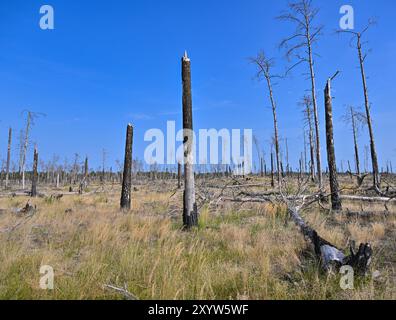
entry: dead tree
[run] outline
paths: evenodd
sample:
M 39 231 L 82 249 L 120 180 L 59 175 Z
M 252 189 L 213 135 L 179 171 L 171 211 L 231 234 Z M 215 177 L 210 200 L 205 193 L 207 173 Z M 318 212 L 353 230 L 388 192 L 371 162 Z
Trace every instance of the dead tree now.
M 178 162 L 178 189 L 181 189 L 181 185 L 182 173 L 182 166 L 180 162 Z
M 82 180 L 80 181 L 79 190 L 79 194 L 83 194 L 84 188 L 85 190 L 88 184 L 89 169 L 88 166 L 88 157 L 85 158 L 84 167 L 84 174 Z
M 257 75 L 256 75 L 258 79 L 264 78 L 266 81 L 269 94 L 269 97 L 271 104 L 273 116 L 274 134 L 274 141 L 276 158 L 277 170 L 277 176 L 279 187 L 281 184 L 281 171 L 282 173 L 281 166 L 280 149 L 278 127 L 277 112 L 277 108 L 276 103 L 274 98 L 272 80 L 275 78 L 279 78 L 280 76 L 272 74 L 271 69 L 274 64 L 274 60 L 266 57 L 264 52 L 259 52 L 257 57 L 249 59 L 256 65 L 258 69 Z
M 361 175 L 360 164 L 359 148 L 358 143 L 358 138 L 359 132 L 363 125 L 367 123 L 367 119 L 363 113 L 357 110 L 352 106 L 349 106 L 346 111 L 346 113 L 343 118 L 344 122 L 349 125 L 351 125 L 353 137 L 354 144 L 354 148 L 355 156 L 354 154 L 355 162 L 355 166 L 356 173 L 359 177 Z
M 362 42 L 362 38 L 363 36 L 373 24 L 373 21 L 369 21 L 369 25 L 360 32 L 356 32 L 351 30 L 340 30 L 339 33 L 349 33 L 354 37 L 351 39 L 356 41 L 356 47 L 358 55 L 361 76 L 365 103 L 366 117 L 369 132 L 370 140 L 370 147 L 372 164 L 373 182 L 373 186 L 378 192 L 381 184 L 378 162 L 374 133 L 371 114 L 371 105 L 369 99 L 367 81 L 365 69 L 365 61 L 367 57 L 367 53 L 363 53 Z
M 329 172 L 329 176 L 331 193 L 331 197 L 332 209 L 337 211 L 342 209 L 339 191 L 339 185 L 337 177 L 336 161 L 335 152 L 334 142 L 333 123 L 332 98 L 331 93 L 331 82 L 335 77 L 338 73 L 337 71 L 336 75 L 329 79 L 328 79 L 326 87 L 324 92 L 325 96 L 325 105 L 326 127 L 326 133 L 327 151 Z
M 38 172 L 38 154 L 37 147 L 35 147 L 34 150 L 33 170 L 32 177 L 32 182 L 31 197 L 36 197 L 37 195 L 37 190 Z
M 22 175 L 22 188 L 25 189 L 25 176 L 26 156 L 29 143 L 29 136 L 31 127 L 34 125 L 34 119 L 40 116 L 45 116 L 45 114 L 33 112 L 26 110 L 22 113 L 27 113 L 26 124 L 25 133 L 24 131 L 23 145 L 21 142 L 21 156 L 20 171 L 20 175 Z
M 27 119 L 25 133 L 25 137 L 23 147 L 22 160 L 21 164 L 22 176 L 22 189 L 25 189 L 25 170 L 26 154 L 28 146 L 29 140 L 29 132 L 31 124 L 31 115 L 32 115 L 30 111 L 28 111 L 27 115 Z
M 126 138 L 125 157 L 124 164 L 123 179 L 121 197 L 120 205 L 122 210 L 129 211 L 131 207 L 131 191 L 132 169 L 132 158 L 133 136 L 133 126 L 130 124 L 128 124 L 127 129 Z
M 85 158 L 84 169 L 84 175 L 85 179 L 88 179 L 89 171 L 88 161 L 88 157 Z
M 272 150 L 271 153 L 271 186 L 273 189 L 275 185 L 274 176 L 274 158 Z
M 303 111 L 305 123 L 307 124 L 308 128 L 309 141 L 310 151 L 310 163 L 309 163 L 311 179 L 314 183 L 315 179 L 315 154 L 314 135 L 312 117 L 312 100 L 310 96 L 304 96 L 300 105 L 304 108 Z
M 8 144 L 7 155 L 6 171 L 6 175 L 5 188 L 8 189 L 9 185 L 10 164 L 11 160 L 11 153 L 12 135 L 12 128 L 9 128 Z
M 198 225 L 198 211 L 195 196 L 195 185 L 193 163 L 194 163 L 193 154 L 193 125 L 192 102 L 191 75 L 191 61 L 188 56 L 186 51 L 182 59 L 182 73 L 183 95 L 182 101 L 183 107 L 183 132 L 184 140 L 183 138 L 184 154 L 184 173 L 185 183 L 183 211 L 183 222 L 184 228 L 189 229 Z
M 306 63 L 309 67 L 309 71 L 311 83 L 311 89 L 313 108 L 315 129 L 316 145 L 316 158 L 318 182 L 321 190 L 323 186 L 322 179 L 322 168 L 321 157 L 320 136 L 318 110 L 316 92 L 316 81 L 314 67 L 314 58 L 313 46 L 318 40 L 318 38 L 321 34 L 323 26 L 315 26 L 313 23 L 319 11 L 319 10 L 313 7 L 311 0 L 301 0 L 301 1 L 289 4 L 289 12 L 286 12 L 277 18 L 281 20 L 290 22 L 296 25 L 296 30 L 291 36 L 283 40 L 280 45 L 281 48 L 286 48 L 287 52 L 286 56 L 290 60 L 292 57 L 298 61 L 288 70 L 290 70 L 303 63 Z

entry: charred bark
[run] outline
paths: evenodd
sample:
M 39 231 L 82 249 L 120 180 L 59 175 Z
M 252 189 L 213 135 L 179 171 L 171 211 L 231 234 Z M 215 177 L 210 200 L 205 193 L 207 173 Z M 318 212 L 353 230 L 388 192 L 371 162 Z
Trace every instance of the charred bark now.
M 326 86 L 325 91 L 325 103 L 326 125 L 326 132 L 327 150 L 329 174 L 331 194 L 332 210 L 341 210 L 342 208 L 339 191 L 339 185 L 337 177 L 336 161 L 334 144 L 333 121 L 332 105 L 331 88 L 331 79 L 329 79 Z
M 31 197 L 36 197 L 37 195 L 37 190 L 38 172 L 38 154 L 37 147 L 35 147 L 34 152 L 33 170 L 32 177 L 32 182 Z
M 127 129 L 126 138 L 125 155 L 124 164 L 123 179 L 121 196 L 120 207 L 121 205 L 121 210 L 128 211 L 131 209 L 131 191 L 132 169 L 132 158 L 133 136 L 133 126 L 130 124 L 128 124 Z
M 185 229 L 190 229 L 193 227 L 198 225 L 198 213 L 195 196 L 195 182 L 193 165 L 194 161 L 193 156 L 193 126 L 192 103 L 191 76 L 191 62 L 186 53 L 182 59 L 182 73 L 183 95 L 183 132 L 184 140 L 183 138 L 184 154 L 184 170 L 185 186 L 183 200 L 183 224 Z

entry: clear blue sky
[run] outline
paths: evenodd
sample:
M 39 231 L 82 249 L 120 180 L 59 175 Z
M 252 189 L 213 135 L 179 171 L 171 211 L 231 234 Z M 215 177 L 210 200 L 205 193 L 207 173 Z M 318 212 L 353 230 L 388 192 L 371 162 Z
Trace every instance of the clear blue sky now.
M 17 135 L 23 125 L 22 110 L 27 109 L 47 114 L 47 117 L 38 119 L 32 133 L 32 141 L 38 143 L 41 157 L 48 161 L 54 153 L 72 160 L 75 153 L 90 156 L 92 168 L 100 167 L 102 148 L 108 151 L 108 166 L 114 166 L 114 161 L 123 157 L 125 129 L 128 121 L 135 125 L 134 156 L 142 159 L 145 146 L 144 133 L 149 128 L 165 128 L 167 120 L 174 120 L 181 126 L 181 91 L 180 58 L 186 48 L 192 61 L 195 128 L 251 128 L 268 153 L 268 142 L 272 132 L 272 119 L 265 85 L 252 79 L 256 70 L 246 59 L 262 49 L 277 59 L 277 70 L 283 71 L 287 64 L 277 46 L 282 38 L 290 34 L 294 27 L 274 19 L 286 7 L 287 1 L 250 0 L 132 1 L 57 0 L 39 1 L 14 0 L 0 2 L 0 159 L 4 159 L 7 145 L 7 127 L 12 126 L 15 131 L 13 157 L 17 158 Z M 361 28 L 370 17 L 376 17 L 379 24 L 367 33 L 368 47 L 373 49 L 366 63 L 380 165 L 391 159 L 396 169 L 395 96 L 396 52 L 395 23 L 396 5 L 395 0 L 337 1 L 315 0 L 315 4 L 321 8 L 318 22 L 325 25 L 325 33 L 315 50 L 321 56 L 316 59 L 316 69 L 322 133 L 323 162 L 325 158 L 323 91 L 326 78 L 338 69 L 343 72 L 334 84 L 334 108 L 337 161 L 353 159 L 352 137 L 350 131 L 340 120 L 346 104 L 364 106 L 356 52 L 350 45 L 348 37 L 335 35 L 340 19 L 339 8 L 346 3 L 355 7 L 356 29 Z M 281 136 L 289 139 L 291 161 L 295 167 L 303 147 L 301 113 L 297 104 L 310 84 L 302 74 L 306 71 L 305 67 L 298 67 L 290 78 L 280 81 L 274 90 L 278 105 Z M 44 31 L 39 28 L 39 7 L 44 4 L 54 5 L 55 13 L 55 31 Z M 361 152 L 368 143 L 367 134 L 360 136 Z

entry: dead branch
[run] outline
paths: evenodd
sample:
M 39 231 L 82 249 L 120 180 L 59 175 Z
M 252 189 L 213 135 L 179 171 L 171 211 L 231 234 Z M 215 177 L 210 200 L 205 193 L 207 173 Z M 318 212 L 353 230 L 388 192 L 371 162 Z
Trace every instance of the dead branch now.
M 112 285 L 103 285 L 104 289 L 109 289 L 114 291 L 122 295 L 126 300 L 130 300 L 135 301 L 140 299 L 134 295 L 127 290 L 127 287 L 125 283 L 124 288 L 122 288 L 116 287 Z

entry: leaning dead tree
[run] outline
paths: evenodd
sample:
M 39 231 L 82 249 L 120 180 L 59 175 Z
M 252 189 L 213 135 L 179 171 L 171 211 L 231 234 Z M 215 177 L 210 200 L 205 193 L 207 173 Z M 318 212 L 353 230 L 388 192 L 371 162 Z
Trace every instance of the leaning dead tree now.
M 272 80 L 275 78 L 279 78 L 279 76 L 272 74 L 271 69 L 274 64 L 274 60 L 266 57 L 265 53 L 261 51 L 258 53 L 257 57 L 249 59 L 256 65 L 258 69 L 257 75 L 256 75 L 258 79 L 264 78 L 266 81 L 269 94 L 273 116 L 274 132 L 274 140 L 276 160 L 277 170 L 277 174 L 278 184 L 281 185 L 281 162 L 280 153 L 279 134 L 278 129 L 277 110 L 277 106 L 274 98 Z
M 38 173 L 38 154 L 37 147 L 35 147 L 34 150 L 33 166 L 32 181 L 31 197 L 36 197 L 37 195 L 37 191 Z
M 301 1 L 289 4 L 289 11 L 278 17 L 281 20 L 290 22 L 296 25 L 296 30 L 291 36 L 283 40 L 280 45 L 281 48 L 285 48 L 287 51 L 286 55 L 289 60 L 293 58 L 296 62 L 290 69 L 290 70 L 303 63 L 308 65 L 311 83 L 311 90 L 313 107 L 316 143 L 316 156 L 317 172 L 319 187 L 323 188 L 322 177 L 322 170 L 321 155 L 320 138 L 319 121 L 316 91 L 316 82 L 314 66 L 314 57 L 313 46 L 317 41 L 324 27 L 314 25 L 314 21 L 319 11 L 318 9 L 313 7 L 311 0 L 301 0 Z
M 129 211 L 131 207 L 131 191 L 132 169 L 132 158 L 133 136 L 133 126 L 130 124 L 128 124 L 127 129 L 126 138 L 125 157 L 124 164 L 123 179 L 121 197 L 120 205 L 122 210 Z
M 331 81 L 338 75 L 338 71 L 333 77 L 328 79 L 324 93 L 325 97 L 325 108 L 326 128 L 326 132 L 327 152 L 328 160 L 329 174 L 331 194 L 331 201 L 333 210 L 341 210 L 342 207 L 339 190 L 339 185 L 337 177 L 336 159 L 335 154 L 334 140 L 333 119 L 331 88 Z
M 184 154 L 184 173 L 185 183 L 183 211 L 183 222 L 184 228 L 189 229 L 198 225 L 198 212 L 195 195 L 195 185 L 193 163 L 194 163 L 193 154 L 193 126 L 192 103 L 191 76 L 191 62 L 186 52 L 182 59 L 182 67 L 183 101 L 183 132 L 184 140 L 183 138 Z
M 362 37 L 369 29 L 374 23 L 370 20 L 368 26 L 364 28 L 361 32 L 357 32 L 350 30 L 340 30 L 339 33 L 349 33 L 354 37 L 351 39 L 356 41 L 356 47 L 358 55 L 361 76 L 365 103 L 366 117 L 369 133 L 370 139 L 371 161 L 372 159 L 373 186 L 377 192 L 379 191 L 381 182 L 380 177 L 375 141 L 374 133 L 371 114 L 371 105 L 369 99 L 367 81 L 365 69 L 365 61 L 367 57 L 367 53 L 363 53 L 363 48 Z
M 6 172 L 6 179 L 5 184 L 6 190 L 9 186 L 9 179 L 10 171 L 11 153 L 12 135 L 12 128 L 9 128 L 8 143 L 7 155 Z

